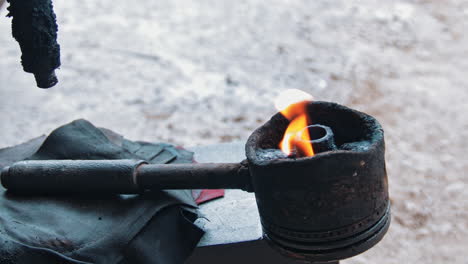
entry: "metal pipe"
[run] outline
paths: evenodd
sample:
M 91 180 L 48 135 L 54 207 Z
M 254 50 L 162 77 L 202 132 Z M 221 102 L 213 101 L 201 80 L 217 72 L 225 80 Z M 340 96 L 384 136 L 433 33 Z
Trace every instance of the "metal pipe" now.
M 167 164 L 141 165 L 137 171 L 137 185 L 146 189 L 235 189 L 250 190 L 250 176 L 247 165 L 242 163 L 196 163 L 192 164 Z
M 34 160 L 18 162 L 9 167 L 4 168 L 0 177 L 2 185 L 10 191 L 21 193 L 66 194 L 91 193 L 106 194 L 135 194 L 150 189 L 240 189 L 251 191 L 250 176 L 246 163 L 205 163 L 183 164 L 149 164 L 140 160 Z

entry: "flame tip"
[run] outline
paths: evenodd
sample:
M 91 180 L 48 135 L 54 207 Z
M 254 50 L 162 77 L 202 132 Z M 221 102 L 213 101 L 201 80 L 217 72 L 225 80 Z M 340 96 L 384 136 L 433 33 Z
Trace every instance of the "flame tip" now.
M 314 99 L 312 95 L 304 91 L 297 89 L 287 89 L 279 94 L 275 100 L 275 106 L 278 111 L 283 111 L 289 107 L 290 105 L 304 101 L 311 101 Z

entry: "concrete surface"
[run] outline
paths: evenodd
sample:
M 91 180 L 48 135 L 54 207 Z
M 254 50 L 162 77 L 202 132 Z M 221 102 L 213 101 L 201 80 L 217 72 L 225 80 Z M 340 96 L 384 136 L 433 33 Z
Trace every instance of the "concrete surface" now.
M 382 124 L 386 132 L 388 173 L 393 204 L 393 222 L 388 234 L 380 244 L 368 252 L 342 263 L 449 263 L 468 264 L 468 186 L 466 153 L 468 141 L 468 82 L 466 77 L 468 49 L 468 1 L 405 0 L 385 1 L 370 0 L 350 1 L 263 0 L 131 1 L 90 0 L 74 1 L 55 0 L 59 24 L 59 42 L 62 48 L 62 68 L 58 71 L 59 85 L 50 90 L 41 90 L 35 87 L 33 76 L 22 71 L 19 61 L 20 54 L 18 44 L 11 38 L 10 23 L 4 8 L 0 13 L 0 120 L 2 135 L 0 147 L 20 143 L 79 117 L 87 118 L 97 125 L 109 128 L 135 139 L 169 142 L 186 145 L 198 145 L 246 139 L 253 129 L 266 120 L 275 112 L 272 100 L 278 92 L 286 88 L 298 88 L 312 93 L 317 99 L 335 101 L 374 115 Z

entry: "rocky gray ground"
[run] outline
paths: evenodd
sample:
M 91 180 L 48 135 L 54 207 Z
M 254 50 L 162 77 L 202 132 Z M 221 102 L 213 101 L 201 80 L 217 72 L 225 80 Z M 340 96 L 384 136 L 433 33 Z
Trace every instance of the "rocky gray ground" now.
M 59 25 L 59 42 L 62 48 L 62 67 L 58 72 L 60 84 L 49 90 L 36 89 L 33 76 L 23 72 L 19 62 L 19 47 L 11 37 L 10 24 L 4 8 L 0 13 L 0 118 L 2 135 L 0 147 L 16 144 L 77 118 L 86 118 L 96 124 L 122 133 L 133 139 L 170 142 L 185 145 L 197 145 L 246 139 L 250 132 L 275 112 L 272 99 L 285 88 L 297 88 L 310 92 L 318 99 L 338 102 L 374 115 L 383 125 L 386 133 L 388 170 L 393 206 L 393 224 L 383 242 L 369 252 L 342 263 L 468 263 L 468 191 L 466 151 L 468 139 L 468 82 L 466 78 L 468 50 L 468 1 L 405 0 L 387 1 L 365 0 L 358 1 L 254 0 L 229 1 L 219 0 L 130 2 L 103 0 L 59 1 L 55 2 Z

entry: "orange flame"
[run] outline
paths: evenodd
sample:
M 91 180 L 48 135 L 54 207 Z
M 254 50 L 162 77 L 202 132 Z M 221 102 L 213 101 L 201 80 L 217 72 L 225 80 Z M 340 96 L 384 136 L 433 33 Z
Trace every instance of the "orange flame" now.
M 276 102 L 276 106 L 283 116 L 287 118 L 290 122 L 280 143 L 279 147 L 285 154 L 290 155 L 295 150 L 299 156 L 314 156 L 314 151 L 310 139 L 309 131 L 305 129 L 308 125 L 308 117 L 306 111 L 306 106 L 312 99 L 311 95 L 296 89 L 290 89 L 280 95 Z M 298 133 L 302 131 L 299 135 Z

